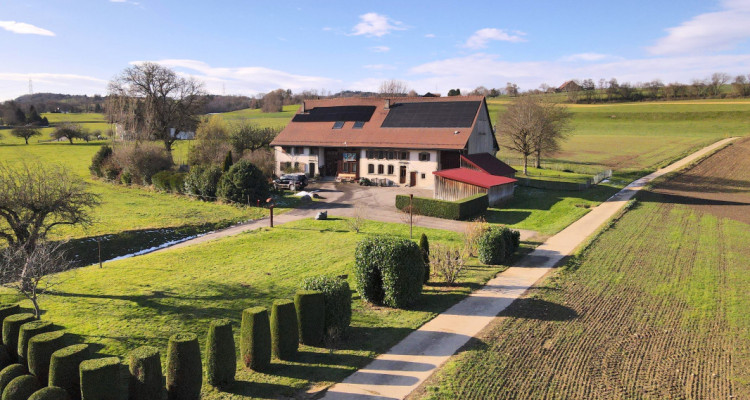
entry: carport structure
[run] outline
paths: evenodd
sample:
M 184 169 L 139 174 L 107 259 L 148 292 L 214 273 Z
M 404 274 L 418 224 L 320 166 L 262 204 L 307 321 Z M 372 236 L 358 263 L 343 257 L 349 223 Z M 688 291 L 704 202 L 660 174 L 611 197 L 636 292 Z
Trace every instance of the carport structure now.
M 432 172 L 435 176 L 434 197 L 436 199 L 454 201 L 478 194 L 487 194 L 489 205 L 494 207 L 513 197 L 514 185 L 517 180 L 509 177 L 492 175 L 485 172 L 466 168 L 456 168 Z

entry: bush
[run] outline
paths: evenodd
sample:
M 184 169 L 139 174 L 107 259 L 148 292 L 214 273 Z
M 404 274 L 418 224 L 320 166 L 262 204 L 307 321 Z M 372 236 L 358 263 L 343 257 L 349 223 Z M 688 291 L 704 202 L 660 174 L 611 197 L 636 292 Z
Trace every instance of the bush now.
M 142 346 L 130 352 L 128 359 L 130 380 L 129 389 L 129 400 L 142 400 L 161 399 L 164 389 L 162 385 L 162 371 L 159 351 L 156 347 Z
M 435 275 L 439 276 L 444 282 L 450 285 L 454 285 L 458 280 L 465 265 L 465 260 L 464 256 L 460 250 L 442 246 L 438 244 L 435 245 L 430 254 L 430 262 L 433 268 Z
M 229 150 L 226 155 L 223 162 L 222 168 L 222 172 L 226 172 L 230 169 L 233 164 L 232 152 Z
M 120 180 L 122 184 L 128 186 L 132 184 L 132 180 L 133 180 L 132 174 L 128 171 L 124 171 L 120 176 Z
M 514 252 L 517 250 L 518 246 L 516 243 L 515 233 L 518 233 L 518 231 L 512 231 L 506 228 L 502 228 L 503 238 L 505 246 L 505 260 L 509 260 Z M 520 243 L 520 233 L 518 237 Z
M 168 398 L 170 400 L 196 400 L 200 399 L 200 395 L 203 375 L 199 343 L 196 335 L 191 333 L 174 334 L 169 340 L 167 354 L 166 383 Z
M 414 197 L 412 203 L 413 212 L 417 214 L 447 219 L 462 220 L 485 212 L 489 204 L 487 194 L 478 194 L 458 201 L 449 201 L 418 197 Z M 400 210 L 408 210 L 410 202 L 410 197 L 405 195 L 396 195 L 396 207 Z
M 9 365 L 13 363 L 5 345 L 0 345 L 0 370 L 1 370 Z
M 480 217 L 467 224 L 465 229 L 463 238 L 464 240 L 464 248 L 468 254 L 468 256 L 473 256 L 478 254 L 478 246 L 479 240 L 486 232 L 490 227 L 483 217 Z
M 208 330 L 206 350 L 207 380 L 210 385 L 221 387 L 234 381 L 236 372 L 236 349 L 232 329 L 231 321 L 227 319 L 212 320 Z
M 102 167 L 104 163 L 113 153 L 112 147 L 103 144 L 94 156 L 91 164 L 89 168 L 90 172 L 94 175 L 101 178 L 104 174 Z
M 264 201 L 269 197 L 269 187 L 267 179 L 260 170 L 248 161 L 242 160 L 235 164 L 225 173 L 222 176 L 217 189 L 217 196 L 223 199 L 239 203 L 245 204 L 249 201 L 253 205 L 259 200 Z
M 20 313 L 20 306 L 17 304 L 2 304 L 4 305 L 0 305 L 0 325 L 1 325 L 5 318 L 6 318 L 11 315 Z
M 429 242 L 427 237 L 423 232 L 420 237 L 419 243 L 419 247 L 422 254 L 423 259 L 425 268 L 424 280 L 425 285 L 429 280 L 431 274 L 430 271 L 430 251 Z
M 51 356 L 49 378 L 48 382 L 50 386 L 57 386 L 67 391 L 71 398 L 76 399 L 80 399 L 80 389 L 79 368 L 81 363 L 90 357 L 89 345 L 85 344 L 78 344 L 63 348 L 54 352 Z
M 358 293 L 366 300 L 375 304 L 382 304 L 397 308 L 404 308 L 414 303 L 421 292 L 424 280 L 425 269 L 422 253 L 417 244 L 409 240 L 394 237 L 383 236 L 366 238 L 358 243 L 355 255 L 355 275 Z
M 325 330 L 325 301 L 324 294 L 319 291 L 308 290 L 306 291 L 298 291 L 295 295 L 294 303 L 297 316 L 297 322 L 299 333 L 299 339 L 301 343 L 311 346 L 318 346 L 322 343 Z
M 173 164 L 171 154 L 164 149 L 164 147 L 155 143 L 146 142 L 130 144 L 124 142 L 114 149 L 112 159 L 121 171 L 129 170 L 133 177 L 135 182 L 142 184 L 150 184 L 152 176 L 160 171 L 167 170 L 171 168 Z
M 504 238 L 503 229 L 492 227 L 480 237 L 478 243 L 478 255 L 481 262 L 490 265 L 497 265 L 502 263 L 506 257 L 506 243 Z
M 242 317 L 240 339 L 240 353 L 245 366 L 257 371 L 261 371 L 266 369 L 270 366 L 271 352 L 271 338 L 269 317 L 266 309 L 262 307 L 254 307 L 243 310 Z
M 68 393 L 64 389 L 57 387 L 53 386 L 49 386 L 41 389 L 33 393 L 27 400 L 70 400 Z
M 275 158 L 272 149 L 264 148 L 252 151 L 245 151 L 242 156 L 241 160 L 247 160 L 260 169 L 264 176 L 269 177 L 273 175 L 275 171 Z
M 5 344 L 12 360 L 18 360 L 18 346 L 19 332 L 22 325 L 28 322 L 34 321 L 35 319 L 34 315 L 30 313 L 22 313 L 8 316 L 3 320 L 2 329 L 2 333 L 3 343 Z
M 185 191 L 190 194 L 197 196 L 202 200 L 214 200 L 216 196 L 216 192 L 222 173 L 221 167 L 213 166 L 206 167 L 202 166 L 192 166 L 185 178 Z
M 347 281 L 333 276 L 320 275 L 308 278 L 303 281 L 301 287 L 304 290 L 313 290 L 322 292 L 324 296 L 325 308 L 325 321 L 324 325 L 325 329 L 324 335 L 326 340 L 330 342 L 334 342 L 345 335 L 351 321 L 351 290 Z
M 270 322 L 272 345 L 272 355 L 282 360 L 290 360 L 295 358 L 297 354 L 299 342 L 299 332 L 294 302 L 290 300 L 275 300 L 272 306 Z
M 22 375 L 11 380 L 2 392 L 2 400 L 27 400 L 35 392 L 42 388 L 42 386 L 37 378 L 32 375 Z
M 26 368 L 20 364 L 12 364 L 0 370 L 0 393 L 3 393 L 10 382 L 14 379 L 21 376 L 25 375 L 27 372 Z
M 23 365 L 28 365 L 28 344 L 30 339 L 35 335 L 52 331 L 54 328 L 53 324 L 49 321 L 33 321 L 25 323 L 21 326 L 18 337 L 18 361 Z
M 52 354 L 65 346 L 64 341 L 64 331 L 55 331 L 35 335 L 29 340 L 28 347 L 28 366 L 29 372 L 38 377 L 41 382 L 48 382 L 49 368 Z
M 87 360 L 82 362 L 79 368 L 80 374 L 81 400 L 121 400 L 127 397 L 127 391 L 122 391 L 121 384 L 121 365 L 119 357 L 109 357 L 97 359 Z
M 162 191 L 174 193 L 183 193 L 185 184 L 185 175 L 184 173 L 165 170 L 157 173 L 152 176 L 152 183 L 154 187 Z

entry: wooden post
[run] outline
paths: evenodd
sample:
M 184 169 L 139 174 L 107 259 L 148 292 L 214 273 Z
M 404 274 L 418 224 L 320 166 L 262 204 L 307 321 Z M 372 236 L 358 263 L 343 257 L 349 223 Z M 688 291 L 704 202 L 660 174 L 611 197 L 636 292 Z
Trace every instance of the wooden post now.
M 102 268 L 102 264 L 101 249 L 101 238 L 97 238 L 98 248 L 98 254 L 99 264 L 100 268 Z
M 410 203 L 409 208 L 410 220 L 409 218 L 410 224 L 410 239 L 413 239 L 413 194 L 410 194 Z
M 274 206 L 272 205 L 274 204 L 270 205 L 270 226 L 272 229 L 274 225 L 273 222 L 273 212 Z

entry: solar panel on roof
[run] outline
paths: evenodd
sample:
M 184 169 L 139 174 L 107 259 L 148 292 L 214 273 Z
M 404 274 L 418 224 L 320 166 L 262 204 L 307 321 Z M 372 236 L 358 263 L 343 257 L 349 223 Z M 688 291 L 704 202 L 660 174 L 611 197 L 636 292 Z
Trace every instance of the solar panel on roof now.
M 332 107 L 316 107 L 311 109 L 305 113 L 296 114 L 293 118 L 293 122 L 324 122 L 347 121 L 364 121 L 366 122 L 370 120 L 376 108 L 375 106 L 336 106 Z
M 395 128 L 408 127 L 440 128 L 451 127 L 462 128 L 467 127 L 471 127 L 481 102 L 479 101 L 447 101 L 440 102 L 399 103 L 392 105 L 388 114 L 381 127 L 391 127 Z

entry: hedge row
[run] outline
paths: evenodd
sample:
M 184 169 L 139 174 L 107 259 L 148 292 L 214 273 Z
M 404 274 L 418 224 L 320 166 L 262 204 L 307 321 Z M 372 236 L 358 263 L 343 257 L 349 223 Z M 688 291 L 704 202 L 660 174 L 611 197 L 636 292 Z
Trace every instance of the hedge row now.
M 345 335 L 351 321 L 351 290 L 347 281 L 333 276 L 322 275 L 306 278 L 301 285 L 301 289 L 306 290 L 318 291 L 323 293 L 324 301 L 324 338 L 330 342 L 335 342 Z
M 425 277 L 425 269 L 423 253 L 419 246 L 411 240 L 388 236 L 367 237 L 358 243 L 355 253 L 355 274 L 357 289 L 363 299 L 374 304 L 400 308 L 408 307 L 417 300 L 421 292 Z
M 485 212 L 489 205 L 487 194 L 478 194 L 456 201 L 450 201 L 419 197 L 414 196 L 411 202 L 413 212 L 416 214 L 446 219 L 459 220 L 463 220 Z M 396 206 L 399 210 L 408 211 L 410 203 L 410 196 L 402 195 L 396 195 Z
M 509 260 L 520 245 L 520 232 L 506 228 L 491 227 L 479 238 L 477 246 L 479 259 L 482 263 L 492 265 L 497 265 Z
M 185 193 L 185 173 L 166 170 L 154 174 L 151 178 L 152 183 L 156 189 L 167 192 L 174 193 Z

